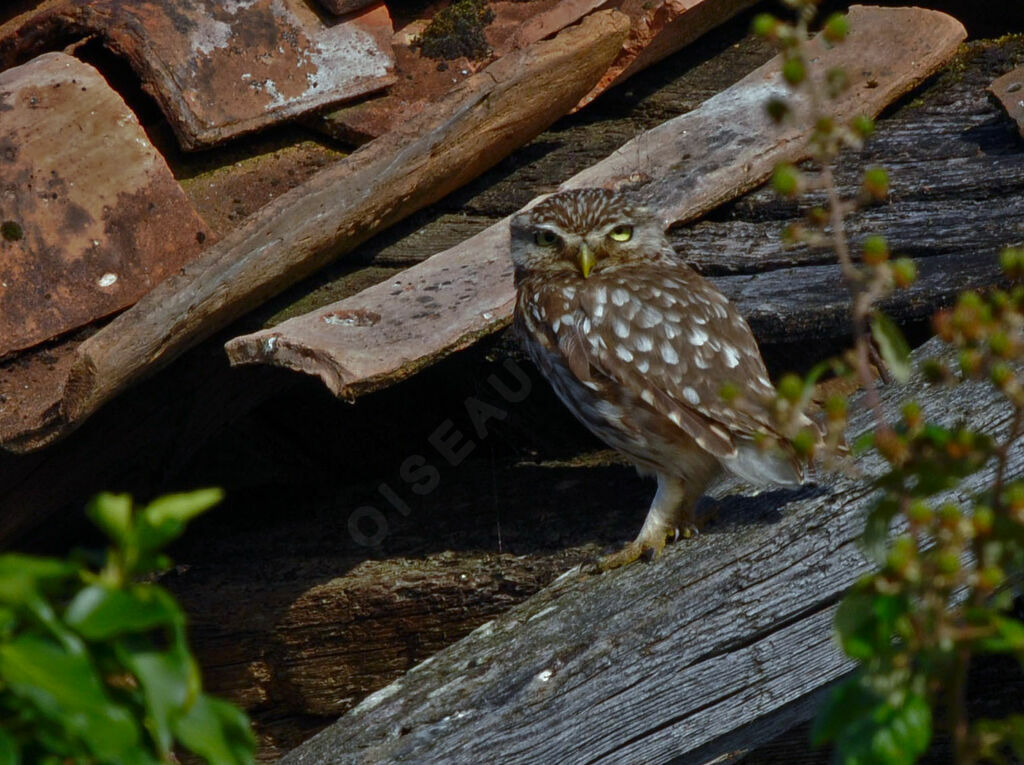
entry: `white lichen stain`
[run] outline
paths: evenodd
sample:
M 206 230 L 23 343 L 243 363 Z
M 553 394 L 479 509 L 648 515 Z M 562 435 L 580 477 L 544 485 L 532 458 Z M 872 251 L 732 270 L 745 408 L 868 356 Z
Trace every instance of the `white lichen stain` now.
M 553 611 L 557 610 L 557 607 L 554 605 L 550 605 L 530 617 L 529 617 L 528 621 L 532 621 L 541 617 Z
M 108 272 L 101 276 L 97 283 L 102 288 L 110 287 L 117 282 L 118 278 L 116 274 Z
M 550 669 L 545 669 L 539 673 L 536 677 L 538 681 L 546 683 L 550 680 L 553 675 L 553 671 Z
M 384 701 L 399 691 L 401 687 L 401 683 L 397 681 L 371 694 L 365 698 L 356 707 L 351 710 L 354 713 L 366 712 L 378 706 Z

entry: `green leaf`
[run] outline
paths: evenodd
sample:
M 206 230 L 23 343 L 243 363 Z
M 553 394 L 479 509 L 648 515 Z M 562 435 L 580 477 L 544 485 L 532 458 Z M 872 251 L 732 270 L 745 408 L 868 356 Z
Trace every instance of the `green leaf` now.
M 162 756 L 167 757 L 173 749 L 173 721 L 184 713 L 189 703 L 195 698 L 199 684 L 198 668 L 185 647 L 176 643 L 169 651 L 137 650 L 120 644 L 117 652 L 120 660 L 137 678 L 142 689 L 146 707 L 145 725 L 150 732 Z
M 1024 658 L 1024 623 L 1013 618 L 999 615 L 993 615 L 990 620 L 991 625 L 995 630 L 995 635 L 979 640 L 979 646 L 983 651 L 991 653 L 1010 653 L 1019 654 Z
M 78 574 L 78 567 L 60 560 L 10 553 L 0 555 L 0 602 L 12 605 L 24 605 L 38 597 L 39 591 L 66 580 Z
M 138 535 L 140 548 L 146 552 L 153 552 L 163 547 L 182 533 L 190 520 L 211 508 L 223 499 L 223 491 L 218 488 L 209 488 L 186 493 L 172 494 L 157 498 L 141 511 L 138 521 Z
M 245 765 L 253 762 L 256 742 L 245 714 L 232 705 L 201 693 L 186 715 L 175 723 L 175 733 L 183 745 L 195 754 L 219 765 Z
M 81 590 L 68 605 L 64 618 L 66 622 L 88 640 L 103 640 L 120 634 L 144 632 L 162 626 L 168 626 L 184 621 L 184 615 L 172 597 L 160 587 L 150 584 L 139 584 L 124 590 L 112 589 L 102 585 L 91 585 Z
M 0 677 L 14 694 L 32 703 L 42 715 L 66 729 L 68 733 L 84 742 L 93 755 L 102 761 L 139 762 L 138 752 L 132 754 L 139 739 L 139 730 L 134 720 L 124 708 L 112 702 L 104 690 L 98 674 L 86 656 L 68 652 L 56 643 L 30 635 L 24 635 L 0 647 Z
M 118 547 L 123 548 L 130 546 L 132 531 L 132 509 L 133 505 L 131 496 L 127 494 L 115 494 L 107 492 L 103 492 L 92 498 L 86 507 L 86 514 Z
M 913 693 L 907 694 L 902 704 L 894 705 L 862 689 L 855 699 L 856 706 L 846 708 L 845 724 L 841 713 L 831 710 L 830 728 L 836 744 L 835 761 L 846 765 L 912 765 L 925 750 L 931 738 L 932 730 L 931 710 L 923 696 Z
M 811 732 L 811 741 L 813 746 L 818 747 L 837 739 L 850 722 L 862 716 L 877 704 L 877 699 L 863 687 L 861 673 L 856 672 L 831 690 L 815 720 Z
M 867 557 L 880 567 L 886 562 L 891 522 L 899 512 L 899 504 L 890 497 L 884 497 L 869 513 L 865 522 L 865 527 L 860 540 L 860 546 Z
M 881 312 L 876 312 L 871 320 L 872 333 L 884 361 L 895 380 L 901 383 L 906 383 L 909 379 L 912 371 L 909 346 L 902 333 L 893 321 Z
M 909 604 L 905 596 L 874 593 L 861 589 L 853 589 L 845 596 L 837 609 L 835 625 L 844 652 L 852 658 L 863 661 L 890 652 L 893 647 L 892 639 L 899 619 L 907 612 Z
M 21 761 L 20 749 L 17 743 L 11 734 L 0 728 L 0 765 L 20 765 Z

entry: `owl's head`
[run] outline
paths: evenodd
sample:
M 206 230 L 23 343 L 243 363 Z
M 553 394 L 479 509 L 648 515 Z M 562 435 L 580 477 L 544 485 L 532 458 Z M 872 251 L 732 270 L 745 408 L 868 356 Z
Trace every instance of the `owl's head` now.
M 517 280 L 528 274 L 575 276 L 582 279 L 665 257 L 666 242 L 660 221 L 645 209 L 630 202 L 623 193 L 600 188 L 589 188 L 557 192 L 532 208 L 514 216 L 511 222 L 511 249 Z

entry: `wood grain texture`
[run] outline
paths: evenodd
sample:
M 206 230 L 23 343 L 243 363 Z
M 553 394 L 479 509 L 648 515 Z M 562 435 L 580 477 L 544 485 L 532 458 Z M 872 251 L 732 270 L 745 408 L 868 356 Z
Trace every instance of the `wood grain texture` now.
M 163 282 L 146 297 L 79 346 L 59 405 L 48 412 L 49 420 L 9 436 L 4 445 L 9 449 L 32 450 L 68 433 L 104 403 L 138 379 L 161 368 L 185 350 L 281 290 L 410 213 L 434 201 L 473 178 L 566 113 L 607 67 L 626 33 L 627 19 L 616 11 L 599 13 L 554 38 L 503 58 L 469 80 L 442 103 L 321 172 L 263 208 L 180 273 Z
M 875 454 L 859 459 L 860 478 L 830 476 L 817 487 L 765 493 L 753 500 L 727 491 L 719 500 L 720 512 L 729 517 L 742 502 L 776 513 L 774 524 L 734 527 L 672 547 L 653 565 L 638 565 L 607 575 L 587 576 L 573 569 L 545 590 L 408 672 L 403 678 L 369 697 L 335 724 L 282 759 L 286 765 L 362 762 L 416 762 L 601 763 L 729 760 L 744 744 L 734 733 L 744 728 L 747 746 L 782 730 L 772 716 L 791 724 L 793 704 L 833 682 L 851 668 L 833 641 L 831 625 L 836 602 L 867 566 L 856 542 L 874 493 L 869 480 L 884 468 Z M 917 398 L 929 419 L 949 425 L 959 420 L 999 437 L 1008 432 L 1012 409 L 986 384 L 965 384 L 951 388 L 926 385 L 918 375 L 906 386 L 883 389 L 884 405 L 891 416 L 908 396 Z M 870 414 L 856 399 L 852 404 L 851 440 L 871 426 Z M 993 465 L 966 479 L 957 496 L 970 496 L 993 478 Z M 1024 469 L 1024 439 L 1018 439 L 1010 452 L 1012 476 Z M 953 353 L 935 340 L 916 351 L 916 358 Z
M 398 277 L 345 300 L 267 330 L 234 339 L 225 346 L 233 363 L 271 363 L 319 376 L 335 395 L 348 398 L 386 386 L 508 324 L 514 299 L 506 220 L 502 220 L 457 246 L 437 254 Z M 779 160 L 796 160 L 806 155 L 807 119 L 798 119 L 781 127 L 773 124 L 763 109 L 770 95 L 787 93 L 779 75 L 780 60 L 774 59 L 694 110 L 634 138 L 604 160 L 573 176 L 562 187 L 612 186 L 636 177 L 648 180 L 638 193 L 669 225 L 686 222 L 764 181 Z M 813 44 L 821 72 L 838 65 L 852 73 L 850 87 L 832 104 L 838 120 L 864 113 L 874 115 L 949 61 L 966 33 L 958 21 L 935 11 L 903 8 L 885 9 L 854 6 L 850 13 L 852 33 L 844 45 L 825 49 L 819 40 Z M 798 99 L 793 109 L 800 115 L 807 107 Z

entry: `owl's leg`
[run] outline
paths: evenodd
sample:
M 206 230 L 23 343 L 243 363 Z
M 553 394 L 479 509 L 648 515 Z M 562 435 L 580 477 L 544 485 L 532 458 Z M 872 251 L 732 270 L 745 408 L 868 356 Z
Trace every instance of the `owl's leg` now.
M 629 564 L 643 557 L 658 557 L 669 539 L 694 536 L 699 532 L 693 510 L 708 481 L 696 480 L 685 482 L 680 478 L 662 473 L 657 473 L 658 488 L 641 530 L 636 539 L 626 545 L 623 549 L 602 558 L 599 565 L 603 571 Z
M 692 508 L 696 501 L 688 501 L 685 482 L 675 477 L 661 473 L 657 474 L 658 488 L 641 530 L 637 537 L 620 550 L 601 559 L 600 567 L 603 571 L 627 565 L 643 557 L 657 558 L 670 538 L 676 539 L 680 535 L 691 536 L 696 529 L 692 522 Z

